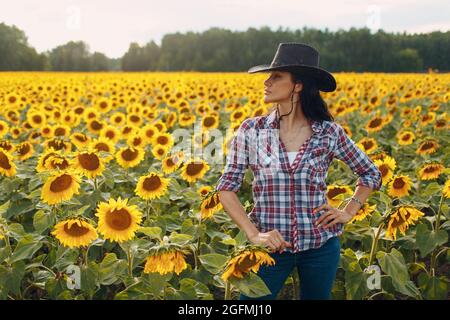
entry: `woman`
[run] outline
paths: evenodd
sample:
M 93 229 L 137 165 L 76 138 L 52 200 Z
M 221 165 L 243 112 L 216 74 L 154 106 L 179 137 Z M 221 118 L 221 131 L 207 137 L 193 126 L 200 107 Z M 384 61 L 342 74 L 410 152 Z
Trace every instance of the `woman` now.
M 270 76 L 264 82 L 265 103 L 273 102 L 277 106 L 266 115 L 244 120 L 232 141 L 224 171 L 216 187 L 219 191 L 219 198 L 225 210 L 233 220 L 246 234 L 250 242 L 270 247 L 276 265 L 261 267 L 258 273 L 272 293 L 258 299 L 275 299 L 289 274 L 296 266 L 300 280 L 300 299 L 330 299 L 332 289 L 340 257 L 340 239 L 344 224 L 350 221 L 361 207 L 372 191 L 381 189 L 381 173 L 371 160 L 346 134 L 343 128 L 334 121 L 318 91 L 335 91 L 336 83 L 332 74 L 318 67 L 319 55 L 316 49 L 301 43 L 281 43 L 271 64 L 252 67 L 248 72 L 270 72 Z M 326 199 L 326 176 L 328 168 L 333 158 L 342 159 L 359 177 L 354 194 L 342 210 L 328 205 Z M 240 188 L 243 176 L 249 166 L 254 174 L 253 189 L 254 207 L 248 217 L 236 194 Z M 241 294 L 240 299 L 251 299 Z

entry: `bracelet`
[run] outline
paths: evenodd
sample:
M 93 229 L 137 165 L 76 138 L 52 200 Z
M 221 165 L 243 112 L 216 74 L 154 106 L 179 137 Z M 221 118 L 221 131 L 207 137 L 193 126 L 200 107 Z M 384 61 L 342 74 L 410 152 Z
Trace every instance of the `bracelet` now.
M 361 208 L 363 207 L 363 203 L 358 199 L 357 198 L 352 196 L 350 199 L 351 200 L 353 200 L 359 204 Z

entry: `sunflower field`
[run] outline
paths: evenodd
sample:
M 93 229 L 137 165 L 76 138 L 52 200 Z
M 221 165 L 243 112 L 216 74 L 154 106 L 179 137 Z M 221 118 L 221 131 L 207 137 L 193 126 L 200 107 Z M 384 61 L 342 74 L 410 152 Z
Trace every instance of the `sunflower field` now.
M 263 103 L 263 76 L 237 73 L 0 73 L 0 299 L 237 299 L 239 292 L 255 297 L 268 294 L 268 289 L 256 273 L 261 265 L 273 263 L 267 249 L 250 243 L 222 207 L 214 188 L 223 170 L 227 148 L 235 131 L 245 118 L 263 115 L 270 106 Z M 337 73 L 337 91 L 322 94 L 334 118 L 373 160 L 383 174 L 383 187 L 372 194 L 352 221 L 346 224 L 341 239 L 341 259 L 332 295 L 333 299 L 448 299 L 450 250 L 449 245 L 450 152 L 449 137 L 450 75 L 434 73 L 422 74 L 403 74 Z M 343 163 L 336 159 L 331 165 L 327 178 L 327 201 L 338 207 L 353 193 L 357 176 Z M 252 208 L 252 171 L 247 170 L 239 196 L 248 213 Z M 294 271 L 280 293 L 279 299 L 297 299 L 298 280 Z M 223 152 L 221 163 L 210 163 L 194 150 L 208 151 L 212 145 L 220 145 L 214 152 Z M 179 139 L 188 141 L 189 149 L 179 149 Z

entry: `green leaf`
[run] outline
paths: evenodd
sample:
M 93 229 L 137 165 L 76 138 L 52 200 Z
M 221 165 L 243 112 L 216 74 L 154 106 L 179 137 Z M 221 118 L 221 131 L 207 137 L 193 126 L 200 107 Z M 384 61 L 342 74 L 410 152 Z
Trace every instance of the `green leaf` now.
M 370 274 L 364 272 L 359 270 L 354 271 L 346 270 L 345 275 L 345 280 L 346 298 L 350 300 L 361 300 L 366 296 L 369 291 L 367 284 L 367 281 L 370 275 Z M 354 269 L 360 269 L 359 267 Z
M 425 190 L 421 191 L 420 195 L 426 197 L 430 196 L 440 193 L 441 187 L 437 182 L 432 182 L 426 186 Z
M 10 204 L 10 200 L 8 200 L 8 201 L 0 205 L 0 216 L 2 216 L 7 212 L 9 208 L 11 203 Z
M 383 271 L 391 277 L 392 283 L 396 290 L 406 295 L 413 297 L 417 297 L 419 294 L 419 290 L 417 289 L 412 281 L 410 281 L 409 276 L 408 270 L 403 256 L 399 251 L 393 248 L 390 253 L 380 251 L 376 254 L 379 263 Z
M 190 299 L 207 298 L 211 295 L 210 294 L 208 287 L 204 284 L 200 282 L 190 278 L 184 278 L 180 280 L 180 290 L 182 295 L 182 299 Z
M 35 229 L 38 233 L 41 233 L 51 226 L 55 223 L 55 219 L 54 215 L 50 212 L 47 212 L 43 210 L 39 210 L 34 214 L 33 221 L 33 225 Z
M 233 277 L 232 276 L 229 280 L 232 285 L 239 289 L 240 292 L 249 297 L 253 297 L 253 298 L 265 296 L 271 294 L 271 292 L 262 279 L 256 274 L 252 272 L 250 272 L 241 279 Z
M 186 244 L 193 239 L 193 237 L 192 235 L 176 233 L 177 232 L 172 232 L 169 238 L 171 243 L 175 243 L 177 244 L 184 245 Z
M 425 224 L 418 224 L 416 230 L 416 245 L 421 254 L 421 257 L 424 258 L 430 253 L 437 247 L 441 245 L 446 243 L 448 239 L 448 233 L 444 230 L 439 230 L 436 233 L 433 229 L 431 232 Z
M 9 261 L 11 263 L 26 259 L 30 259 L 36 251 L 40 249 L 43 243 L 38 240 L 40 239 L 36 239 L 30 235 L 27 235 L 21 239 L 18 243 Z
M 117 281 L 127 270 L 127 261 L 117 259 L 116 253 L 108 253 L 100 264 L 99 267 L 99 280 L 100 284 L 105 285 L 110 285 Z
M 225 265 L 228 260 L 228 257 L 224 255 L 213 253 L 211 254 L 207 254 L 201 255 L 198 257 L 200 261 L 206 270 L 213 274 L 216 274 L 222 271 Z
M 11 292 L 16 295 L 19 295 L 21 291 L 21 282 L 25 274 L 25 263 L 21 261 L 10 266 L 6 266 L 0 265 L 0 291 L 3 295 L 5 290 L 6 293 Z
M 138 232 L 145 234 L 147 236 L 148 236 L 153 239 L 161 239 L 162 229 L 159 227 L 140 227 L 138 230 Z

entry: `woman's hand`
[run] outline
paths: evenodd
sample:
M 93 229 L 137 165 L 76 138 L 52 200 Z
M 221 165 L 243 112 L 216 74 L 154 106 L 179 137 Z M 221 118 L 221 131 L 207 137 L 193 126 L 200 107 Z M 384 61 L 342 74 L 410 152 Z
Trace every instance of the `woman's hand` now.
M 292 245 L 288 242 L 284 240 L 284 239 L 278 230 L 275 229 L 268 232 L 262 233 L 264 232 L 259 232 L 249 237 L 248 236 L 249 241 L 253 243 L 254 244 L 262 244 L 268 247 L 273 251 L 279 251 L 280 253 L 287 247 L 291 247 Z
M 315 225 L 318 227 L 327 228 L 331 227 L 337 223 L 342 223 L 344 224 L 352 220 L 353 216 L 349 213 L 345 211 L 335 208 L 328 204 L 324 204 L 314 209 L 313 214 L 320 210 L 325 209 L 325 213 L 316 221 Z

